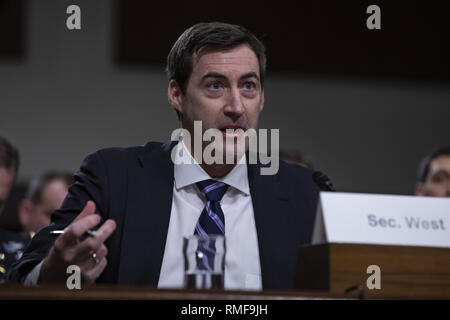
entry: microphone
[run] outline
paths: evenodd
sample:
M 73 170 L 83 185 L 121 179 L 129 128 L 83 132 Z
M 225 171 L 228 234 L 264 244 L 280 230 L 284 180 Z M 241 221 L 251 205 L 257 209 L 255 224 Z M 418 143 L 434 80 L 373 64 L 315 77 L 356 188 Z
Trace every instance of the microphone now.
M 319 171 L 314 171 L 312 175 L 312 178 L 313 180 L 318 186 L 321 191 L 336 191 L 331 181 L 323 172 Z

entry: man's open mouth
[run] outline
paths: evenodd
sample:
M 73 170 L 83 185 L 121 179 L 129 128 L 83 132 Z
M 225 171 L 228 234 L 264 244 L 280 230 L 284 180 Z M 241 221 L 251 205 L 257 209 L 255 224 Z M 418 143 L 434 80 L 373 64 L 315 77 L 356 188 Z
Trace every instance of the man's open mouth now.
M 228 127 L 223 127 L 219 129 L 224 137 L 229 137 L 227 138 L 236 137 L 234 138 L 238 137 L 239 133 L 245 132 L 245 130 L 243 127 L 237 126 L 226 126 Z
M 240 126 L 239 126 L 229 125 L 231 126 L 227 126 L 221 127 L 219 129 L 220 131 L 225 132 L 228 130 L 228 131 L 233 132 L 240 129 L 241 130 L 245 132 L 246 129 L 244 127 Z

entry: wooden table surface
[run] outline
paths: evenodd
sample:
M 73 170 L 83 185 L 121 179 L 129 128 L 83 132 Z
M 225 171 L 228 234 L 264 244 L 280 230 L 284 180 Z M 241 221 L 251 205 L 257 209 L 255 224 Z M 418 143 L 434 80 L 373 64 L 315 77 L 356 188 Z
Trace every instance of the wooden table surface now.
M 323 292 L 280 291 L 265 291 L 261 292 L 249 291 L 202 290 L 179 290 L 157 289 L 153 287 L 137 286 L 101 285 L 96 285 L 84 288 L 70 290 L 65 287 L 59 286 L 50 286 L 28 287 L 17 285 L 2 285 L 0 288 L 0 300 L 21 299 L 42 299 L 46 300 L 59 299 L 78 299 L 125 300 L 293 300 L 316 299 L 358 299 L 357 293 L 345 294 L 340 295 Z

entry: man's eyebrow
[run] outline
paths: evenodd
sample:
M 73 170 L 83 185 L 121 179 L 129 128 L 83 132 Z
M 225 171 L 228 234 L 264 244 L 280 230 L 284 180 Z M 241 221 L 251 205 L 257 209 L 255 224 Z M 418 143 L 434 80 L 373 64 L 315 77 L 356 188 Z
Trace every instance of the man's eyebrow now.
M 250 73 L 247 73 L 241 76 L 240 79 L 245 79 L 254 77 L 255 78 L 259 81 L 260 80 L 257 74 L 258 73 L 252 72 L 248 72 Z
M 201 81 L 204 81 L 205 79 L 212 78 L 226 79 L 227 78 L 225 75 L 215 72 L 209 72 L 201 78 Z M 246 79 L 254 77 L 255 78 L 259 81 L 259 77 L 258 77 L 257 73 L 253 72 L 249 72 L 241 76 L 240 79 Z
M 203 80 L 210 78 L 215 78 L 226 79 L 226 76 L 222 74 L 215 72 L 210 72 L 208 73 L 201 78 L 201 81 L 205 81 Z
M 443 174 L 447 176 L 450 176 L 450 174 L 447 170 L 443 169 L 440 169 L 432 173 L 432 176 L 436 175 L 440 175 Z

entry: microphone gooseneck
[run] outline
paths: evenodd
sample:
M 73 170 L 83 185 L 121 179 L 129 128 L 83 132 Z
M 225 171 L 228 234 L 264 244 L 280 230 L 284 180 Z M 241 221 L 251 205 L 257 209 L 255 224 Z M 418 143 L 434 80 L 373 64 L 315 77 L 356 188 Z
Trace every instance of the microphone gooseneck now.
M 333 184 L 326 174 L 320 171 L 316 171 L 312 173 L 312 178 L 316 184 L 317 184 L 321 191 L 336 191 L 336 190 L 333 185 Z

